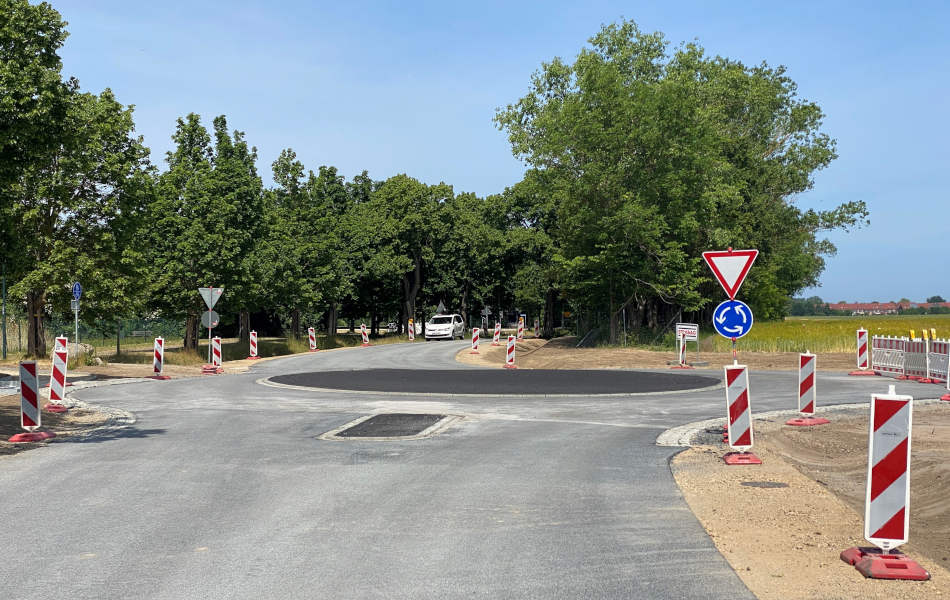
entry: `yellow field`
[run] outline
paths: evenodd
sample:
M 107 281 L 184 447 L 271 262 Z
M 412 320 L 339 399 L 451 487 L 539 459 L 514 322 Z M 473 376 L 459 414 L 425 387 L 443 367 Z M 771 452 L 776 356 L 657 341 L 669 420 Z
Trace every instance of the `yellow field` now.
M 922 329 L 935 329 L 939 338 L 950 338 L 950 315 L 893 316 L 817 317 L 790 317 L 782 322 L 756 322 L 748 335 L 738 340 L 739 351 L 790 352 L 856 352 L 856 330 L 862 327 L 869 331 L 869 335 L 898 336 L 909 336 L 909 330 L 914 329 L 918 338 Z M 703 349 L 710 345 L 710 350 L 723 352 L 731 350 L 731 341 L 711 332 L 703 331 Z

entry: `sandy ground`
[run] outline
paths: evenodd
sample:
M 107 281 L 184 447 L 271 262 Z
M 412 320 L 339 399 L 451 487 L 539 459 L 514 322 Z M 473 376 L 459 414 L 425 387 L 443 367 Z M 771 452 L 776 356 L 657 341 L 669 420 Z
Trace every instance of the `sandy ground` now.
M 38 431 L 54 431 L 58 436 L 66 436 L 97 427 L 106 421 L 107 415 L 86 410 L 73 409 L 68 412 L 59 414 L 42 411 L 41 420 L 42 427 Z M 20 426 L 20 395 L 1 395 L 0 400 L 0 457 L 13 454 L 49 443 L 45 441 L 41 442 L 21 444 L 13 444 L 6 441 L 13 435 L 26 432 Z M 47 400 L 43 399 L 40 404 L 46 404 Z
M 526 339 L 517 344 L 515 362 L 519 368 L 542 369 L 640 368 L 668 368 L 668 361 L 677 360 L 676 352 L 617 348 L 575 348 L 577 337 L 555 338 L 549 342 L 542 340 Z M 755 370 L 798 370 L 798 355 L 794 353 L 773 353 L 739 352 L 739 362 Z M 457 360 L 464 363 L 501 367 L 504 363 L 506 346 L 504 339 L 501 346 L 491 347 L 491 337 L 487 343 L 480 343 L 479 355 L 471 355 L 468 348 L 457 355 Z M 849 371 L 855 369 L 856 358 L 852 353 L 839 354 L 822 354 L 817 357 L 819 371 Z M 709 362 L 709 366 L 700 368 L 721 370 L 723 366 L 733 364 L 731 353 L 701 353 L 700 360 Z M 688 354 L 688 362 L 696 361 L 695 352 Z
M 915 406 L 912 450 L 911 542 L 901 548 L 933 574 L 930 582 L 868 580 L 838 557 L 841 551 L 853 546 L 869 546 L 863 538 L 863 516 L 867 453 L 867 409 L 847 409 L 831 413 L 832 424 L 800 429 L 783 426 L 784 420 L 757 422 L 755 453 L 764 461 L 762 466 L 726 466 L 720 458 L 728 449 L 716 440 L 722 436 L 716 433 L 697 436 L 704 443 L 676 456 L 672 462 L 674 476 L 690 506 L 727 560 L 754 594 L 763 599 L 853 599 L 876 598 L 920 599 L 950 598 L 950 495 L 946 494 L 950 470 L 950 403 Z M 788 483 L 786 488 L 760 488 L 741 485 L 751 481 Z

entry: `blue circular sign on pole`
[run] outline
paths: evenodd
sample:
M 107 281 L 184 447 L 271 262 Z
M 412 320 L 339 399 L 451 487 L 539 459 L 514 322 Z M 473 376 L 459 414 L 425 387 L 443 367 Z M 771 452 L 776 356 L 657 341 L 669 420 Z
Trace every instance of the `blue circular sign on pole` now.
M 72 293 L 75 300 L 79 300 L 81 296 L 82 290 L 80 283 L 76 282 L 72 287 Z
M 721 336 L 731 339 L 743 337 L 751 330 L 753 323 L 753 315 L 749 306 L 738 300 L 728 300 L 717 306 L 713 314 L 713 326 Z

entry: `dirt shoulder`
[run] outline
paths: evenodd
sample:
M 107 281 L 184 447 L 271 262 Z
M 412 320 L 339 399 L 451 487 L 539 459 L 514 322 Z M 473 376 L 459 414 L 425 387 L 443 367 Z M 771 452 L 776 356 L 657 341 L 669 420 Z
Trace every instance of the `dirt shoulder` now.
M 650 368 L 669 368 L 668 362 L 677 360 L 676 353 L 671 351 L 656 351 L 628 348 L 576 348 L 577 337 L 563 337 L 549 341 L 526 339 L 517 344 L 515 362 L 519 368 L 540 369 Z M 748 365 L 752 370 L 798 370 L 798 353 L 739 352 L 740 363 Z M 456 357 L 459 362 L 499 368 L 504 365 L 506 345 L 494 347 L 489 343 L 480 346 L 478 355 L 471 355 L 469 348 L 459 352 Z M 818 355 L 818 370 L 834 372 L 855 370 L 856 356 L 849 353 L 829 353 Z M 709 366 L 700 368 L 719 370 L 733 362 L 731 353 L 701 353 L 700 360 L 709 362 Z M 694 352 L 687 357 L 690 362 L 697 360 Z
M 89 410 L 79 409 L 72 409 L 65 413 L 50 413 L 46 411 L 42 411 L 42 426 L 39 431 L 51 431 L 56 433 L 57 437 L 75 435 L 100 426 L 107 421 L 108 415 Z M 5 441 L 14 435 L 26 432 L 20 426 L 20 395 L 1 395 L 0 400 L 0 457 L 14 454 L 40 446 L 47 445 L 48 441 L 31 443 L 15 444 Z M 41 405 L 46 404 L 47 399 L 41 399 Z
M 945 491 L 950 474 L 950 427 L 947 419 L 950 404 L 916 405 L 912 451 L 911 542 L 900 548 L 922 564 L 933 576 L 929 582 L 867 580 L 838 557 L 841 551 L 853 546 L 869 546 L 863 538 L 863 515 L 867 452 L 867 409 L 847 409 L 829 414 L 833 424 L 799 429 L 784 426 L 784 419 L 757 421 L 755 453 L 764 461 L 760 466 L 726 466 L 720 458 L 728 451 L 712 433 L 699 436 L 704 443 L 676 456 L 672 462 L 673 474 L 688 503 L 722 553 L 747 586 L 761 599 L 826 599 L 885 598 L 912 599 L 947 598 L 950 593 L 950 496 Z M 741 485 L 748 482 L 780 482 L 789 487 L 766 488 Z

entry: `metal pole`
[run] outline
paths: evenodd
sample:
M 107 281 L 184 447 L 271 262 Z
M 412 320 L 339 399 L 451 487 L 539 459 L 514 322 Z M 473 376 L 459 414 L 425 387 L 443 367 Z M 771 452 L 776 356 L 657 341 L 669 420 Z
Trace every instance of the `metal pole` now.
M 212 322 L 211 319 L 211 310 L 209 307 L 208 332 L 208 364 L 212 364 L 211 355 L 211 328 L 210 326 Z
M 7 339 L 6 307 L 6 298 L 5 275 L 5 263 L 3 267 L 2 286 L 2 359 L 7 359 Z
M 77 302 L 77 306 L 74 312 L 75 323 L 74 326 L 75 353 L 77 360 L 79 355 L 79 351 L 78 322 L 78 311 L 79 313 L 78 300 Z
M 737 350 L 736 339 L 738 338 L 732 338 L 732 348 L 734 361 L 734 365 L 738 365 L 737 358 Z

